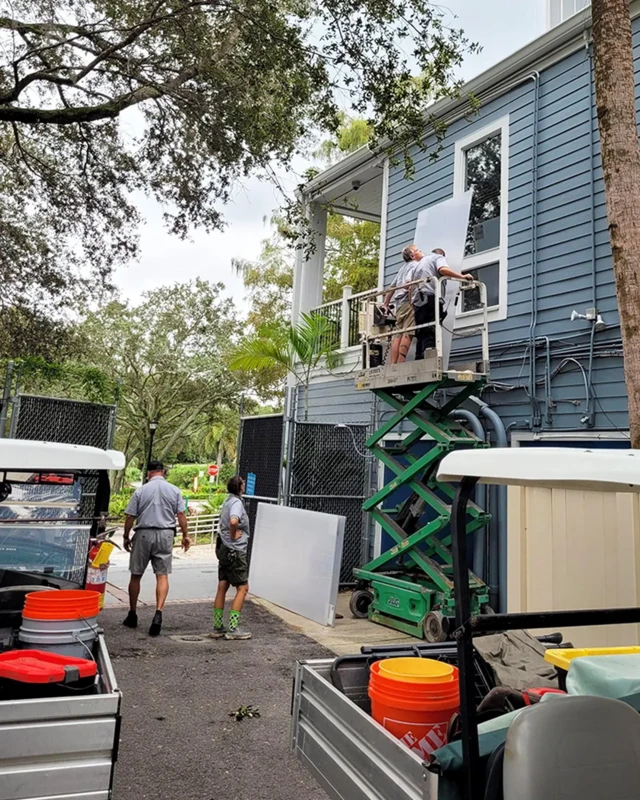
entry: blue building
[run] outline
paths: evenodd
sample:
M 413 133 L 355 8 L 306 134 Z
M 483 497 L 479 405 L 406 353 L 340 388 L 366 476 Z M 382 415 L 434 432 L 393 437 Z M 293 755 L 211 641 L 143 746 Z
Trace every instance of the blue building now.
M 466 85 L 459 100 L 443 100 L 428 110 L 449 127 L 436 161 L 431 160 L 435 139 L 426 152 L 414 150 L 415 175 L 409 181 L 402 165 L 390 166 L 387 159 L 364 148 L 322 173 L 306 187 L 305 196 L 319 245 L 309 261 L 297 265 L 294 293 L 294 314 L 321 307 L 324 227 L 326 203 L 355 217 L 381 221 L 379 288 L 389 285 L 400 266 L 400 251 L 413 237 L 419 211 L 473 187 L 475 195 L 462 270 L 474 272 L 487 286 L 490 304 L 491 383 L 483 397 L 500 415 L 513 441 L 556 438 L 572 441 L 627 438 L 628 422 L 620 336 L 605 205 L 595 104 L 589 13 L 583 10 Z M 371 396 L 355 392 L 351 374 L 359 357 L 355 319 L 359 298 L 351 298 L 347 288 L 344 300 L 321 308 L 341 325 L 345 362 L 342 373 L 318 371 L 310 387 L 309 420 L 349 424 L 370 422 Z M 478 340 L 465 334 L 478 320 L 472 307 L 458 309 L 454 354 L 477 356 Z M 640 54 L 640 10 L 633 4 L 634 45 Z M 481 101 L 479 113 L 470 113 L 468 93 Z
M 388 287 L 401 265 L 401 249 L 412 241 L 420 211 L 473 188 L 474 195 L 463 263 L 451 267 L 472 272 L 488 286 L 491 377 L 481 399 L 500 419 L 491 423 L 476 402 L 466 408 L 468 424 L 483 423 L 488 441 L 512 446 L 629 447 L 628 416 L 620 331 L 606 212 L 595 103 L 590 14 L 585 0 L 548 0 L 550 31 L 467 84 L 459 99 L 438 101 L 427 110 L 448 125 L 437 159 L 433 160 L 434 137 L 427 152 L 414 148 L 415 174 L 408 180 L 403 165 L 391 165 L 385 155 L 364 148 L 323 172 L 305 187 L 304 197 L 318 246 L 310 259 L 296 262 L 293 317 L 314 309 L 334 320 L 345 356 L 340 370 L 318 369 L 311 379 L 307 409 L 300 401 L 289 416 L 303 421 L 295 428 L 313 425 L 317 443 L 310 449 L 310 427 L 306 427 L 306 447 L 321 462 L 323 446 L 335 448 L 325 463 L 337 464 L 339 446 L 361 459 L 365 495 L 370 496 L 393 478 L 363 453 L 367 430 L 377 428 L 390 410 L 376 402 L 373 393 L 354 389 L 354 373 L 361 363 L 357 318 L 363 300 L 345 287 L 342 301 L 321 305 L 327 205 L 350 216 L 381 223 L 378 290 Z M 496 604 L 511 611 L 590 607 L 636 602 L 640 594 L 640 578 L 634 574 L 621 577 L 627 563 L 637 563 L 636 545 L 640 540 L 640 506 L 591 493 L 533 493 L 520 489 L 492 490 L 479 503 L 493 514 L 483 551 L 473 569 L 489 583 Z M 364 516 L 357 517 L 357 481 L 349 486 L 350 566 L 393 544 Z M 479 361 L 478 312 L 470 301 L 457 310 L 452 355 L 458 361 Z M 633 39 L 640 85 L 640 3 L 632 1 Z M 293 442 L 289 469 L 294 473 L 312 461 Z M 575 641 L 608 645 L 597 633 Z M 479 112 L 470 111 L 469 93 L 481 103 Z M 640 640 L 640 629 L 623 633 L 630 640 Z M 302 504 L 309 500 L 289 494 L 287 501 Z M 362 538 L 362 552 L 353 552 Z

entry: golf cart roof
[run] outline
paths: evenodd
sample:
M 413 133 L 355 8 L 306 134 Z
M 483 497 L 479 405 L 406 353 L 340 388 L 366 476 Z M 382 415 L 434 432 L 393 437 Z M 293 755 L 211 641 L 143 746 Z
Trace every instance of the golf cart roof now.
M 125 467 L 125 457 L 122 452 L 114 450 L 103 450 L 98 448 L 68 444 L 11 439 L 2 439 L 0 443 L 0 471 L 48 471 L 65 472 L 107 470 L 119 470 Z
M 452 452 L 443 459 L 438 470 L 438 481 L 459 481 L 466 477 L 477 477 L 481 483 L 552 488 L 575 489 L 615 492 L 640 492 L 640 450 L 595 450 L 571 448 L 537 448 L 518 447 L 514 448 L 495 448 Z

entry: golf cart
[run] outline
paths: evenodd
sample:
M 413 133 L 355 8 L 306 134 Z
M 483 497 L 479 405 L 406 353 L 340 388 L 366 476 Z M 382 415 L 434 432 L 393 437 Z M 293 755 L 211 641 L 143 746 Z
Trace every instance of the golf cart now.
M 489 753 L 480 750 L 476 710 L 478 673 L 472 637 L 496 632 L 640 623 L 640 608 L 565 611 L 515 614 L 472 615 L 467 553 L 466 510 L 475 484 L 481 483 L 640 494 L 640 451 L 573 451 L 557 448 L 506 448 L 455 452 L 446 456 L 439 465 L 438 480 L 459 483 L 451 511 L 451 525 L 457 616 L 449 621 L 460 678 L 461 741 L 437 751 L 428 763 L 382 727 L 366 712 L 366 686 L 335 682 L 336 665 L 342 659 L 300 662 L 297 666 L 293 698 L 292 749 L 334 800 L 435 800 L 443 795 L 442 752 L 456 747 L 462 751 L 454 794 L 445 795 L 470 800 L 555 800 L 640 798 L 640 698 L 625 698 L 625 702 L 600 696 L 570 696 L 525 710 L 511 725 L 499 747 Z M 413 645 L 414 655 L 429 655 L 430 645 Z M 373 648 L 362 648 L 363 656 Z
M 109 471 L 123 469 L 125 461 L 123 453 L 73 445 L 4 439 L 0 445 L 0 654 L 20 649 L 19 631 L 26 594 L 84 588 L 91 544 L 110 535 L 106 525 L 110 492 Z M 37 687 L 9 682 L 0 682 L 0 800 L 60 800 L 109 800 L 118 741 L 121 696 L 101 631 L 90 653 L 97 665 L 97 678 L 81 686 L 45 684 Z

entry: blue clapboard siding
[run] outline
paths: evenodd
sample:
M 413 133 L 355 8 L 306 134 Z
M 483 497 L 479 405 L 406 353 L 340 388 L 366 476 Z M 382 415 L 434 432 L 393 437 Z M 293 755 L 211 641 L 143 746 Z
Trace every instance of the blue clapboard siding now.
M 367 391 L 355 391 L 353 376 L 349 378 L 326 382 L 312 383 L 309 392 L 309 406 L 308 421 L 317 423 L 350 424 L 370 424 L 372 409 L 372 393 Z M 305 416 L 303 390 L 299 389 L 298 400 L 297 419 L 304 420 Z
M 597 336 L 593 372 L 595 427 L 599 429 L 627 428 L 628 422 L 616 303 L 593 92 L 591 55 L 584 48 L 540 72 L 538 91 L 538 115 L 535 119 L 535 83 L 531 79 L 483 106 L 477 116 L 451 123 L 437 161 L 431 161 L 429 152 L 414 151 L 415 174 L 407 181 L 401 164 L 390 171 L 384 282 L 388 284 L 399 269 L 401 248 L 412 241 L 418 211 L 449 198 L 453 192 L 455 142 L 509 114 L 508 263 L 508 318 L 491 324 L 490 335 L 493 388 L 484 395 L 513 429 L 536 427 L 554 430 L 586 430 L 581 420 L 587 411 L 585 373 L 588 367 L 589 324 L 582 322 L 570 323 L 572 308 L 582 313 L 595 302 L 610 328 Z M 545 379 L 545 344 L 540 340 L 536 349 L 536 393 L 531 393 L 528 344 L 535 313 L 535 339 L 548 338 L 551 344 L 552 402 L 551 419 L 547 419 Z M 454 341 L 454 354 L 474 355 L 478 342 L 467 337 Z M 640 84 L 640 21 L 634 20 L 634 43 L 636 70 Z M 537 189 L 534 205 L 533 188 L 534 145 L 537 137 Z M 535 212 L 536 234 L 532 236 L 532 220 Z

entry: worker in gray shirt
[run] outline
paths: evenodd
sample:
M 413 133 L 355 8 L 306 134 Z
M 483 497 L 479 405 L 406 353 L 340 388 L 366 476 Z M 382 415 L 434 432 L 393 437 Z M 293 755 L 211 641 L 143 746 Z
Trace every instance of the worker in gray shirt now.
M 219 562 L 218 573 L 218 586 L 214 606 L 214 630 L 211 638 L 225 638 L 230 640 L 247 639 L 251 638 L 251 633 L 239 627 L 239 623 L 242 609 L 249 589 L 248 580 L 249 566 L 247 557 L 250 529 L 249 518 L 242 499 L 245 487 L 244 480 L 239 476 L 234 476 L 227 483 L 227 495 L 220 511 L 220 530 L 216 543 L 216 554 Z M 228 628 L 224 624 L 224 610 L 227 591 L 231 585 L 237 590 L 231 605 Z
M 463 274 L 452 270 L 448 265 L 444 250 L 436 249 L 427 255 L 421 257 L 414 269 L 413 280 L 425 280 L 416 287 L 412 297 L 414 309 L 415 322 L 418 326 L 436 322 L 435 284 L 439 278 L 446 277 L 462 280 L 474 280 L 473 276 L 469 273 Z M 416 360 L 423 360 L 426 350 L 435 347 L 436 339 L 435 326 L 420 328 L 416 331 Z M 446 316 L 444 298 L 441 296 L 438 324 L 441 324 Z
M 138 623 L 137 605 L 142 577 L 150 561 L 156 577 L 156 610 L 149 631 L 150 636 L 160 635 L 162 623 L 162 612 L 169 590 L 169 575 L 172 570 L 172 552 L 177 520 L 182 533 L 182 546 L 186 553 L 191 545 L 188 531 L 184 500 L 179 489 L 165 480 L 163 464 L 158 461 L 150 461 L 148 469 L 148 482 L 134 492 L 125 511 L 124 547 L 130 554 L 130 567 L 131 576 L 129 586 L 130 611 L 122 624 L 135 629 Z M 135 535 L 131 540 L 131 532 L 135 522 Z

